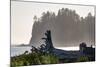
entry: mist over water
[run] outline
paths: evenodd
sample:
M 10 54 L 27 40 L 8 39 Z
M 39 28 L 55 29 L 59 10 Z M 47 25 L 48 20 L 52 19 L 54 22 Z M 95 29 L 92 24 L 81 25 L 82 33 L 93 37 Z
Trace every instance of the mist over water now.
M 19 46 L 21 47 L 17 46 L 11 46 L 11 57 L 14 56 L 21 55 L 19 54 L 24 54 L 25 50 L 26 51 L 30 52 L 31 46 Z M 79 50 L 79 46 L 75 46 L 77 47 L 56 47 L 54 48 L 65 50 L 70 51 L 71 50 L 72 51 Z
M 90 13 L 88 13 L 88 14 L 85 18 L 81 17 L 76 13 L 77 11 L 66 8 L 63 8 L 58 10 L 58 14 L 56 16 L 54 12 L 49 12 L 49 9 L 47 12 L 43 12 L 42 16 L 41 17 L 36 19 L 36 17 L 35 15 L 35 19 L 32 30 L 32 36 L 30 40 L 30 43 L 31 45 L 34 44 L 33 46 L 41 45 L 44 42 L 40 39 L 44 37 L 46 36 L 44 36 L 46 31 L 49 30 L 51 31 L 51 34 L 53 45 L 57 47 L 61 47 L 74 46 L 79 46 L 80 43 L 84 42 L 88 45 L 86 46 L 95 45 L 94 43 L 95 41 L 95 16 L 91 16 L 93 15 Z
M 40 41 L 43 36 L 44 38 L 44 34 L 48 29 L 51 30 L 51 35 L 53 43 L 56 46 L 65 46 L 66 48 L 66 44 L 68 46 L 78 46 L 80 42 L 86 42 L 88 46 L 89 45 L 94 45 L 95 23 L 95 7 L 91 6 L 87 6 L 73 5 L 57 4 L 41 3 L 37 3 L 31 2 L 33 3 L 27 2 L 11 1 L 11 18 L 11 40 L 12 38 L 11 43 L 14 44 L 22 44 L 20 43 L 29 44 L 34 44 L 34 46 L 40 45 L 41 42 Z M 73 45 L 74 43 L 76 45 Z M 33 17 L 36 16 L 35 18 Z M 72 45 L 70 45 L 71 43 Z

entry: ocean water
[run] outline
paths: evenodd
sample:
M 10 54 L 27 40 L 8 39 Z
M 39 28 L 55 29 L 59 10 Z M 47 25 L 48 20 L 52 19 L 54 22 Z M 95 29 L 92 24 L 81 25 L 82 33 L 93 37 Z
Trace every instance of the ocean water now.
M 31 47 L 29 46 L 20 46 L 22 47 L 16 46 L 11 46 L 11 57 L 14 56 L 22 54 L 26 51 L 29 51 L 30 52 Z
M 22 54 L 26 51 L 29 51 L 30 53 L 31 46 L 20 46 L 22 47 L 18 46 L 11 46 L 11 57 Z M 79 46 L 75 46 L 77 47 L 56 47 L 56 48 L 69 51 L 79 50 Z

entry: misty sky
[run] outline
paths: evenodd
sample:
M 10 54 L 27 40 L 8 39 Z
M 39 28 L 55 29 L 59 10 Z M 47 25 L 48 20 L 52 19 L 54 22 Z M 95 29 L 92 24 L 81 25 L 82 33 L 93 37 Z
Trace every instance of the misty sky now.
M 50 11 L 55 12 L 57 15 L 58 10 L 62 8 L 68 8 L 74 10 L 76 10 L 76 14 L 77 12 L 80 16 L 84 17 L 88 15 L 87 14 L 90 12 L 91 12 L 93 16 L 94 14 L 94 7 L 92 6 L 86 6 L 72 5 L 56 4 L 40 3 L 28 2 L 12 1 L 11 2 L 11 42 L 12 46 L 14 44 L 20 44 L 25 43 L 23 44 L 28 44 L 31 37 L 32 27 L 32 26 L 34 22 L 33 18 L 35 14 L 37 17 L 41 17 L 41 15 L 43 12 Z

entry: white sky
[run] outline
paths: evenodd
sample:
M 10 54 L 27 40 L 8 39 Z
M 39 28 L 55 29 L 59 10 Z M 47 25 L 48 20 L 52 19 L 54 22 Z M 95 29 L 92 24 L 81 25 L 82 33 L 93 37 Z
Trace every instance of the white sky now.
M 31 37 L 32 28 L 33 22 L 34 24 L 33 20 L 34 22 L 33 18 L 35 14 L 37 17 L 40 17 L 43 12 L 50 11 L 55 12 L 57 15 L 57 11 L 62 8 L 67 8 L 71 9 L 76 10 L 76 11 L 79 15 L 84 17 L 87 16 L 87 15 L 90 11 L 92 14 L 93 15 L 94 15 L 94 11 L 95 11 L 93 6 L 86 6 L 72 5 L 57 4 L 40 3 L 28 2 L 13 1 L 11 3 L 11 44 L 21 44 L 23 43 L 28 44 Z

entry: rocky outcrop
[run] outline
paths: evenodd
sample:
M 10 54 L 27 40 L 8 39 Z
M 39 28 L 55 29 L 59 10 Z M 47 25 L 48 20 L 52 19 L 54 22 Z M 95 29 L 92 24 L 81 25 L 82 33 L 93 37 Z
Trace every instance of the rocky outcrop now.
M 34 22 L 32 30 L 32 36 L 30 40 L 30 44 L 34 46 L 40 46 L 38 45 L 45 43 L 40 39 L 43 37 L 46 30 L 51 30 L 52 34 L 52 41 L 55 47 L 56 45 L 57 47 L 60 46 L 64 47 L 67 46 L 79 46 L 79 43 L 84 42 L 85 42 L 89 45 L 92 45 L 90 44 L 94 45 L 95 33 L 95 17 L 91 15 L 91 13 L 88 14 L 87 17 L 84 18 L 79 16 L 74 10 L 71 10 L 67 8 L 63 8 L 59 10 L 57 15 L 54 14 L 56 13 L 50 12 L 48 11 L 42 14 L 41 18 L 40 18 Z

